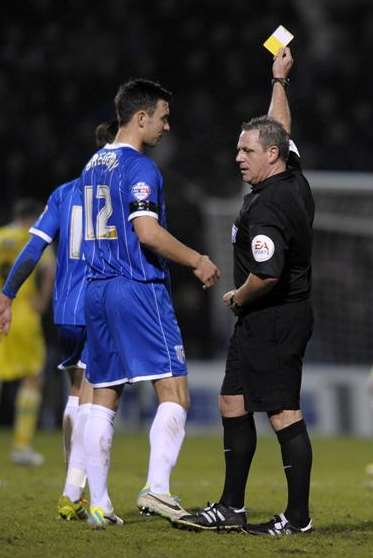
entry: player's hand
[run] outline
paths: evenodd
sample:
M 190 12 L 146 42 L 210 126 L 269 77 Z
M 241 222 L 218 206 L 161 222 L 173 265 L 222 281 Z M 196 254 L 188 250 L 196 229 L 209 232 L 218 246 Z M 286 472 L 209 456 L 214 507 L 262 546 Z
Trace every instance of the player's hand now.
M 7 335 L 9 331 L 11 323 L 12 315 L 11 307 L 12 305 L 12 299 L 11 299 L 2 293 L 0 293 L 0 333 Z
M 208 256 L 203 255 L 198 259 L 197 265 L 193 271 L 194 275 L 202 282 L 205 288 L 213 287 L 216 283 L 220 277 L 220 271 L 216 265 L 210 260 Z
M 273 77 L 276 78 L 287 78 L 293 65 L 293 60 L 289 46 L 281 49 L 274 58 L 272 69 Z

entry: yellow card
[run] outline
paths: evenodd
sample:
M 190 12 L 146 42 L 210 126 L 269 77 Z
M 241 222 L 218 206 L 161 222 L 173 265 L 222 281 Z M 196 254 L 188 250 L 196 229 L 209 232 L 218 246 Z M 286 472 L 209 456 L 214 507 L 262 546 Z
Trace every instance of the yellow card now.
M 274 32 L 262 45 L 274 55 L 276 55 L 280 49 L 285 47 L 291 42 L 294 37 L 294 35 L 289 32 L 284 26 L 280 25 Z

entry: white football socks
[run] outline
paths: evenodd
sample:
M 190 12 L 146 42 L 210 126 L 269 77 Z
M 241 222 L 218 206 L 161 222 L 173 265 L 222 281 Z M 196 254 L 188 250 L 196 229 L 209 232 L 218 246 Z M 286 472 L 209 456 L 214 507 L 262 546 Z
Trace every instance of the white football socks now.
M 164 402 L 159 405 L 149 433 L 150 445 L 150 453 L 148 475 L 146 486 L 154 493 L 165 494 L 169 493 L 170 476 L 173 468 L 176 464 L 178 457 L 185 435 L 186 410 L 179 404 L 172 402 Z
M 85 451 L 84 444 L 85 429 L 89 414 L 91 410 L 91 405 L 89 402 L 88 404 L 84 404 L 79 407 L 72 436 L 70 457 L 64 491 L 63 490 L 63 495 L 68 497 L 74 502 L 78 501 L 81 497 L 86 481 Z
M 114 426 L 115 411 L 100 405 L 92 404 L 91 411 L 86 422 L 84 441 L 86 460 L 86 472 L 88 479 L 90 494 L 90 507 L 99 506 L 108 514 L 112 513 L 113 509 L 108 493 L 108 488 L 107 483 L 110 464 L 110 458 L 112 441 Z
M 64 447 L 65 463 L 67 467 L 69 462 L 70 457 L 71 447 L 71 440 L 79 407 L 79 397 L 70 395 L 67 400 L 63 415 L 63 439 Z

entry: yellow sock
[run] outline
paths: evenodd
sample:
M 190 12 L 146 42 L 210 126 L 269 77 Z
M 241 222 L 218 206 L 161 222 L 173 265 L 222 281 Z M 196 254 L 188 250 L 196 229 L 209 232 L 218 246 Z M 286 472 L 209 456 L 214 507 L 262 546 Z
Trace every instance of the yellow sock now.
M 41 399 L 41 395 L 38 389 L 34 389 L 29 387 L 25 387 L 21 386 L 18 392 L 16 400 L 16 406 L 14 432 L 14 447 L 18 449 L 29 447 L 34 435 L 36 427 Z

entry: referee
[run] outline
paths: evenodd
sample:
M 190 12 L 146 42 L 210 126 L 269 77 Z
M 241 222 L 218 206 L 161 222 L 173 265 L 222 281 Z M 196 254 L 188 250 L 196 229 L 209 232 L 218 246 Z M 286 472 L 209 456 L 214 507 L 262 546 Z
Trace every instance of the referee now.
M 300 394 L 303 356 L 312 331 L 313 320 L 310 300 L 312 229 L 314 214 L 314 203 L 309 185 L 302 173 L 298 151 L 289 137 L 291 118 L 286 92 L 288 77 L 293 61 L 290 50 L 285 47 L 275 58 L 273 65 L 273 91 L 268 116 L 255 118 L 244 124 L 238 141 L 236 162 L 239 166 L 243 180 L 252 186 L 251 192 L 244 197 L 242 208 L 232 230 L 232 239 L 234 250 L 234 280 L 236 288 L 223 295 L 224 303 L 238 318 L 230 343 L 220 401 L 224 433 L 224 451 L 226 467 L 225 485 L 219 502 L 179 520 L 178 525 L 198 529 L 235 529 L 258 535 L 278 535 L 310 532 L 313 528 L 308 507 L 312 451 L 306 427 L 300 407 Z M 288 489 L 288 502 L 285 511 L 266 523 L 258 524 L 246 524 L 244 501 L 246 482 L 256 447 L 256 431 L 253 412 L 266 412 L 279 441 Z

